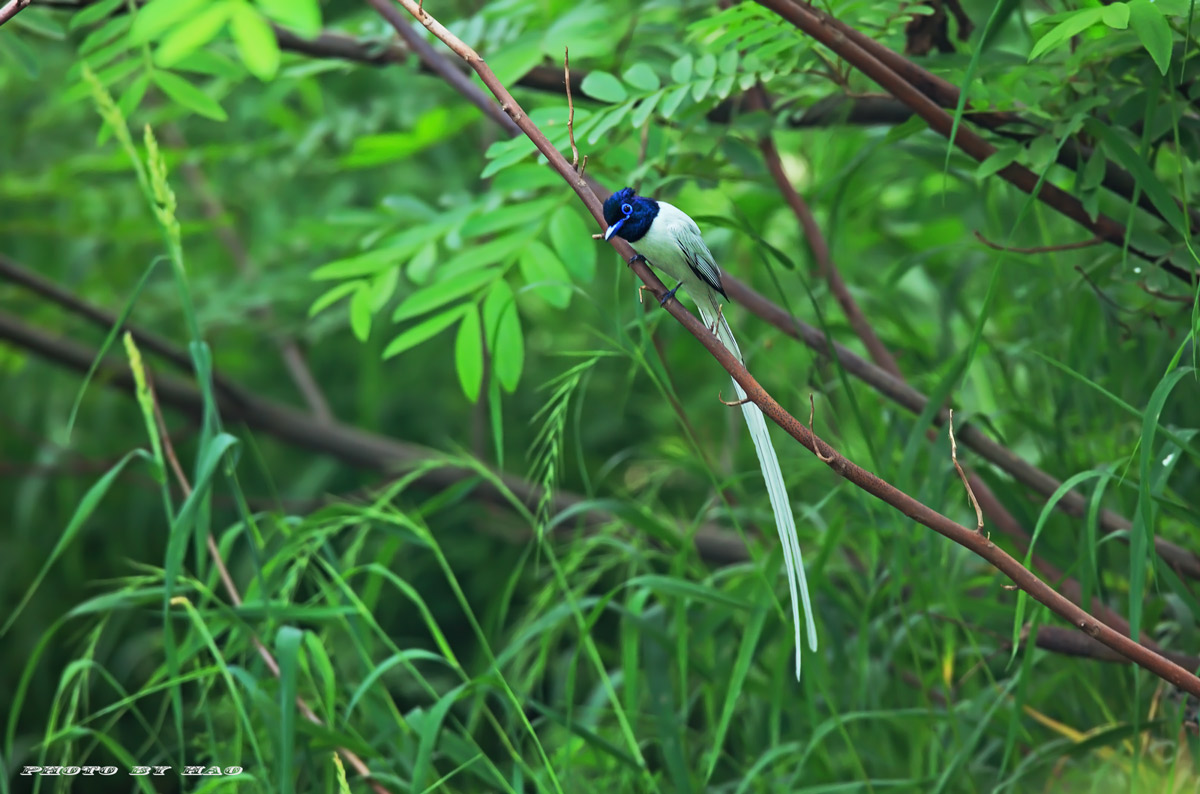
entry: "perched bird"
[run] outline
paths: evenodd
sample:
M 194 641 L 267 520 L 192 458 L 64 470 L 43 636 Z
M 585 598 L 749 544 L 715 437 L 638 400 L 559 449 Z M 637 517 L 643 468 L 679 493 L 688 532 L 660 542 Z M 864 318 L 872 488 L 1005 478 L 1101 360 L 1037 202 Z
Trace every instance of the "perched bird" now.
M 679 282 L 661 299 L 664 304 L 682 287 L 694 298 L 701 317 L 731 353 L 745 363 L 733 334 L 721 311 L 721 300 L 728 300 L 721 283 L 721 271 L 703 240 L 698 226 L 689 216 L 671 204 L 635 194 L 633 189 L 626 187 L 611 195 L 604 203 L 604 216 L 608 226 L 603 239 L 608 240 L 615 234 L 629 242 L 638 257 Z M 800 678 L 800 619 L 796 601 L 802 601 L 810 650 L 817 651 L 816 630 L 794 520 L 777 457 L 761 410 L 752 402 L 743 402 L 741 408 L 757 453 L 781 541 L 789 581 L 796 647 L 796 677 Z M 747 399 L 744 390 L 734 380 L 734 386 L 739 400 Z

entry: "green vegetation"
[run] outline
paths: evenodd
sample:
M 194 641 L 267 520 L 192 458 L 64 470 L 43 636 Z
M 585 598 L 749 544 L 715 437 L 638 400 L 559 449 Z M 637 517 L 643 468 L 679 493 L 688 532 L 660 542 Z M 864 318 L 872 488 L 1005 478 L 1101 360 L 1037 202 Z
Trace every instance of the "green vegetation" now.
M 1188 1 L 839 3 L 565 2 L 425 3 L 422 8 L 475 51 L 559 152 L 608 192 L 629 184 L 694 216 L 734 286 L 726 309 L 753 374 L 771 396 L 840 454 L 973 532 L 977 496 L 991 541 L 1094 616 L 1184 666 L 1180 689 L 1078 631 L 983 558 L 862 490 L 778 428 L 773 431 L 801 535 L 821 646 L 795 681 L 787 584 L 762 477 L 725 372 L 596 234 L 604 229 L 457 56 L 394 0 L 62 0 L 0 3 L 0 456 L 0 791 L 493 792 L 1194 792 L 1200 603 L 1200 404 L 1197 377 L 1200 89 L 1195 10 Z M 27 767 L 115 766 L 113 775 L 21 775 Z M 574 128 L 569 131 L 562 58 L 569 47 Z M 789 335 L 788 315 L 814 329 L 804 342 Z M 942 408 L 953 408 L 959 478 Z M 783 310 L 772 314 L 747 296 L 747 285 Z

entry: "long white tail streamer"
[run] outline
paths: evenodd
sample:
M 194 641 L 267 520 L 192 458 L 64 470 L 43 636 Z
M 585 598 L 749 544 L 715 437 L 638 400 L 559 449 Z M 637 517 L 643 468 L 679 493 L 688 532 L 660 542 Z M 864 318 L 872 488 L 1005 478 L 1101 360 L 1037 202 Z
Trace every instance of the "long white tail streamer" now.
M 812 607 L 793 515 L 776 452 L 770 439 L 764 416 L 758 406 L 751 402 L 743 402 L 741 409 L 756 451 L 774 515 L 787 570 L 794 627 L 794 638 L 796 649 L 796 679 L 801 679 L 800 620 L 797 605 L 797 593 L 803 606 L 809 649 L 815 653 L 817 649 L 817 637 Z M 744 364 L 744 360 L 731 330 L 720 311 L 713 295 L 711 305 L 706 306 L 704 301 L 696 301 L 700 316 L 708 327 L 716 329 L 716 334 L 726 348 Z M 733 381 L 738 400 L 746 400 L 747 395 L 737 382 Z

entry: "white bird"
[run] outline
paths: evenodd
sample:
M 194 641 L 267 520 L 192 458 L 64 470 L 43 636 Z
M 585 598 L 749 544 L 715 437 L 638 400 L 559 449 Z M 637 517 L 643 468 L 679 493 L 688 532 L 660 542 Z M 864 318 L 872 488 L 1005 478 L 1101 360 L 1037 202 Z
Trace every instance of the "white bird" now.
M 701 317 L 730 352 L 744 363 L 739 347 L 721 311 L 721 299 L 728 300 L 721 283 L 721 271 L 703 240 L 698 226 L 687 214 L 668 203 L 637 195 L 627 186 L 611 195 L 604 203 L 604 214 L 608 227 L 604 236 L 605 241 L 615 234 L 629 242 L 637 255 L 679 282 L 661 299 L 663 304 L 683 286 L 694 299 Z M 799 681 L 801 669 L 799 600 L 803 606 L 809 647 L 814 653 L 817 649 L 817 636 L 794 519 L 777 457 L 761 410 L 751 402 L 742 402 L 741 409 L 755 447 L 773 511 L 787 569 L 796 644 L 796 676 Z M 739 400 L 747 400 L 744 390 L 734 380 L 734 386 Z

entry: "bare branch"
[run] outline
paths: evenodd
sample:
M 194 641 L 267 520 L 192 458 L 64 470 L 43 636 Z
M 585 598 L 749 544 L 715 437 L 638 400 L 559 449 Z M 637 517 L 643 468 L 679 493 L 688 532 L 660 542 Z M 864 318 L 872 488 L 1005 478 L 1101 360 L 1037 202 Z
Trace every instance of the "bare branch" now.
M 1093 237 L 1086 240 L 1047 246 L 1033 247 L 1026 248 L 1005 246 L 987 239 L 979 230 L 974 230 L 974 235 L 981 243 L 995 250 L 1024 254 L 1038 254 L 1074 250 L 1086 248 L 1101 244 L 1106 241 L 1099 237 Z
M 977 532 L 982 532 L 984 527 L 983 513 L 977 500 L 967 475 L 957 460 L 957 448 L 954 435 L 953 418 L 953 409 L 950 409 L 948 423 L 952 462 L 963 483 L 970 501 L 975 511 L 977 519 Z
M 872 41 L 872 51 L 849 34 L 850 27 L 816 11 L 813 7 L 788 0 L 755 0 L 761 5 L 773 11 L 812 38 L 828 47 L 913 110 L 937 132 L 948 138 L 954 133 L 953 144 L 980 163 L 995 153 L 997 148 L 964 125 L 959 125 L 955 131 L 953 118 L 920 90 L 892 65 L 886 65 L 877 56 L 879 46 Z M 1194 273 L 1126 242 L 1127 231 L 1123 224 L 1100 212 L 1092 219 L 1080 200 L 1048 181 L 1043 181 L 1031 170 L 1016 163 L 1011 163 L 997 172 L 1004 179 L 1077 223 L 1110 244 L 1123 248 L 1189 284 L 1195 281 Z
M 14 17 L 22 10 L 30 5 L 31 0 L 10 0 L 0 8 L 0 26 L 2 26 Z
M 815 414 L 815 405 L 813 393 L 810 393 L 810 408 L 809 429 L 815 438 L 815 431 L 813 431 L 813 427 Z M 814 450 L 818 458 L 825 463 L 829 463 L 833 461 L 833 457 L 824 455 L 820 450 Z

